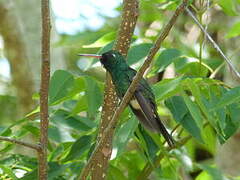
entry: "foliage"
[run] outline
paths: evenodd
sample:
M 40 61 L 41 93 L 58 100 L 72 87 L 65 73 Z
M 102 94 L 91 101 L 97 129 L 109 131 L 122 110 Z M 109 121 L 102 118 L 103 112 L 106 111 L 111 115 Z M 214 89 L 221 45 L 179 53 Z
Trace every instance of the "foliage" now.
M 215 154 L 215 145 L 217 141 L 223 144 L 237 131 L 240 125 L 240 87 L 231 88 L 221 80 L 213 79 L 208 76 L 221 65 L 222 61 L 220 57 L 214 53 L 211 47 L 206 45 L 204 49 L 206 55 L 203 59 L 196 50 L 196 46 L 192 46 L 183 40 L 179 35 L 183 35 L 185 31 L 182 22 L 190 19 L 183 17 L 172 34 L 156 57 L 147 78 L 151 78 L 172 67 L 178 76 L 162 80 L 152 85 L 159 106 L 158 112 L 171 130 L 178 125 L 181 125 L 174 133 L 174 138 L 178 141 L 189 135 L 193 138 L 175 150 L 167 151 L 163 144 L 163 138 L 142 128 L 138 123 L 131 111 L 127 108 L 122 115 L 114 138 L 112 159 L 110 163 L 107 179 L 112 180 L 136 179 L 148 162 L 153 165 L 159 154 L 163 153 L 164 157 L 160 163 L 161 168 L 153 168 L 152 177 L 156 179 L 179 179 L 179 171 L 183 170 L 185 174 L 197 173 L 196 180 L 217 179 L 231 179 L 218 170 L 211 158 L 207 164 L 196 160 L 195 152 L 200 148 L 209 153 L 211 157 Z M 100 70 L 97 60 L 93 60 L 86 68 L 84 63 L 80 65 L 81 70 L 75 67 L 80 73 L 76 75 L 70 71 L 60 70 L 54 72 L 51 78 L 49 95 L 50 113 L 49 144 L 48 145 L 49 179 L 73 179 L 78 177 L 95 146 L 103 98 L 104 81 L 96 74 L 88 74 L 96 67 Z M 142 1 L 141 14 L 139 21 L 139 33 L 135 35 L 127 60 L 129 64 L 138 69 L 149 51 L 155 38 L 154 32 L 159 31 L 166 19 L 165 15 L 172 11 L 180 1 L 153 0 L 155 1 Z M 61 41 L 56 45 L 63 46 L 74 45 L 70 52 L 76 54 L 75 52 L 92 52 L 97 51 L 101 53 L 110 49 L 116 36 L 115 27 L 110 28 L 108 24 L 97 32 L 92 32 L 94 39 L 86 31 L 74 36 L 63 35 Z M 36 157 L 30 157 L 26 155 L 15 154 L 11 151 L 16 145 L 9 143 L 3 142 L 0 150 L 2 154 L 0 169 L 1 178 L 17 179 L 19 171 L 24 172 L 23 180 L 36 179 L 37 175 L 36 165 L 37 161 Z M 0 135 L 21 138 L 31 134 L 34 138 L 39 139 L 39 116 L 29 122 L 29 116 L 38 113 L 38 108 L 32 113 L 10 125 L 1 125 L 0 130 Z M 224 12 L 226 16 L 237 16 L 239 12 L 235 11 L 240 1 L 230 0 L 213 1 L 212 6 L 219 5 L 222 9 L 217 11 Z M 232 38 L 240 35 L 239 23 L 235 23 L 232 27 L 227 29 L 226 38 Z M 1 99 L 8 98 L 13 101 L 11 96 L 1 97 Z M 79 44 L 86 44 L 78 49 Z M 72 56 L 73 61 L 78 60 Z M 203 45 L 199 42 L 198 46 Z M 156 5 L 160 5 L 158 9 Z

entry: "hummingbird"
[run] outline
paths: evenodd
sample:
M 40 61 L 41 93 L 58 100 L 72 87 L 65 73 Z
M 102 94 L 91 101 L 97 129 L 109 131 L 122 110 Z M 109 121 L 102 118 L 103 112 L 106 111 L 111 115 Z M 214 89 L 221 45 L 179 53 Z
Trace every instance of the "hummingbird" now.
M 143 126 L 148 130 L 162 134 L 169 146 L 173 147 L 175 143 L 172 137 L 168 132 L 164 125 L 161 121 L 157 112 L 157 106 L 155 100 L 155 96 L 150 86 L 146 80 L 142 78 L 137 86 L 132 98 L 128 104 L 135 115 Z M 111 51 L 106 52 L 101 55 L 85 54 L 79 54 L 79 56 L 84 56 L 98 58 L 105 69 L 110 73 L 117 95 L 120 99 L 123 98 L 133 79 L 137 72 L 137 71 L 131 68 L 126 62 L 124 57 L 118 51 L 114 50 L 109 50 Z

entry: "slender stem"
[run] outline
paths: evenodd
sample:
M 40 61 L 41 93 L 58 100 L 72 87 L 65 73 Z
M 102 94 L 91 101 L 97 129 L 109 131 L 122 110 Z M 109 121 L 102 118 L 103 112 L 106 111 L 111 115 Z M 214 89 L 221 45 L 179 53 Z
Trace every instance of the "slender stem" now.
M 223 58 L 230 68 L 235 74 L 240 80 L 240 74 L 236 69 L 232 63 L 223 52 L 216 42 L 215 42 L 206 30 L 197 19 L 193 14 L 187 7 L 186 10 L 189 15 L 199 27 L 201 30 L 205 35 L 210 42 L 217 51 Z
M 47 153 L 48 131 L 48 122 L 49 124 L 48 115 L 48 92 L 49 88 L 50 68 L 50 32 L 51 26 L 50 21 L 50 17 L 49 0 L 42 0 L 41 2 L 42 24 L 42 58 L 41 73 L 41 77 L 40 98 L 40 139 L 41 151 L 39 151 L 39 157 L 38 176 L 39 180 L 47 180 Z
M 20 145 L 33 149 L 37 151 L 40 151 L 41 147 L 39 145 L 33 144 L 26 142 L 22 141 L 12 138 L 8 137 L 0 136 L 0 140 L 2 141 L 6 141 L 16 144 Z
M 113 128 L 117 121 L 120 115 L 127 105 L 131 98 L 138 84 L 144 73 L 149 66 L 155 55 L 160 48 L 163 41 L 166 38 L 174 24 L 175 24 L 178 16 L 184 11 L 187 4 L 188 0 L 183 0 L 183 2 L 175 11 L 175 12 L 168 23 L 160 34 L 160 35 L 157 39 L 154 45 L 151 49 L 144 63 L 134 78 L 131 84 L 123 98 L 120 105 L 115 112 L 113 116 L 113 117 L 109 123 L 108 127 L 107 127 L 102 135 L 102 137 L 98 143 L 97 143 L 96 147 L 91 156 L 85 168 L 85 169 L 89 169 L 91 168 L 91 164 L 95 161 L 95 155 L 100 149 L 103 143 L 107 137 L 108 132 Z M 86 179 L 88 174 L 84 170 L 80 178 L 82 180 Z
M 217 73 L 223 68 L 225 64 L 223 60 L 223 64 L 222 62 L 212 73 L 209 77 L 209 78 L 214 79 Z
M 201 68 L 202 64 L 202 57 L 203 49 L 204 35 L 202 32 L 200 36 L 200 40 L 199 55 L 199 60 L 200 64 L 199 69 L 199 76 L 201 76 L 201 74 L 202 68 L 201 70 L 202 66 Z M 199 14 L 199 18 L 201 25 L 202 23 L 202 18 L 203 14 L 202 9 Z

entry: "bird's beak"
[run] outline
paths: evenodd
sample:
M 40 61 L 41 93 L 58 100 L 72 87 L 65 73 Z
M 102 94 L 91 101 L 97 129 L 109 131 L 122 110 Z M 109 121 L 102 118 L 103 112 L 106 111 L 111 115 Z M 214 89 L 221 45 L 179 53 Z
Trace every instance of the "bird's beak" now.
M 78 56 L 82 56 L 89 57 L 96 58 L 100 59 L 102 56 L 101 55 L 91 54 L 78 54 Z

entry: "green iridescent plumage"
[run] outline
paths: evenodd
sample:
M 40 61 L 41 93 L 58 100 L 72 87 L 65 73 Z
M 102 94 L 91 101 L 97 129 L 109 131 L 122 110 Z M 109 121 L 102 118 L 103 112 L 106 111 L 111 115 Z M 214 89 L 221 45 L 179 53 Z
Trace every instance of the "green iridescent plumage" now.
M 151 88 L 146 80 L 142 78 L 139 83 L 131 101 L 130 101 L 129 105 L 135 115 L 136 115 L 143 126 L 150 130 L 161 133 L 164 137 L 170 146 L 174 146 L 174 141 L 160 120 L 157 111 L 157 107 L 155 101 L 155 97 L 153 93 Z M 112 50 L 105 53 L 101 56 L 100 60 L 106 70 L 111 74 L 112 80 L 115 86 L 115 89 L 119 98 L 122 98 L 126 92 L 132 81 L 137 72 L 133 69 L 129 67 L 124 58 L 119 52 Z

